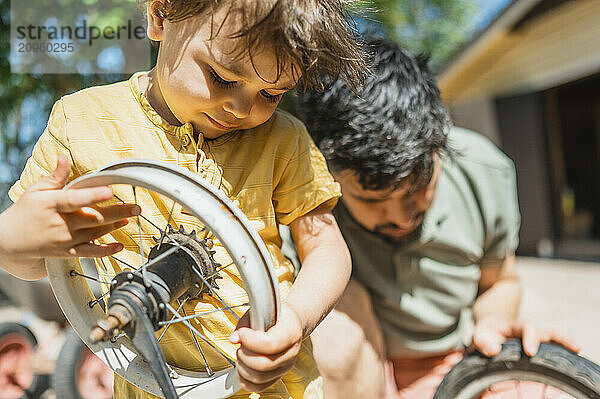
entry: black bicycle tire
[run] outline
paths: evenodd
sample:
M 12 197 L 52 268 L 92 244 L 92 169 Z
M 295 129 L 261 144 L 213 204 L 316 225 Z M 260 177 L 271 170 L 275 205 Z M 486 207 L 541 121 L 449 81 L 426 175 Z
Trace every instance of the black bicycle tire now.
M 35 351 L 38 344 L 36 337 L 30 329 L 23 325 L 15 322 L 2 322 L 0 325 L 0 340 L 4 335 L 11 334 L 18 334 L 25 338 L 32 346 Z M 21 399 L 39 398 L 42 394 L 49 387 L 48 378 L 44 375 L 35 374 L 30 385 L 26 390 L 26 394 L 21 397 Z
M 433 399 L 455 399 L 470 385 L 488 375 L 494 374 L 511 373 L 518 371 L 541 374 L 553 380 L 559 381 L 579 391 L 589 399 L 600 399 L 600 366 L 574 353 L 559 345 L 551 343 L 542 343 L 536 355 L 529 358 L 523 351 L 521 340 L 512 339 L 504 343 L 501 353 L 491 358 L 489 358 L 477 351 L 470 353 L 447 374 L 438 388 Z
M 51 380 L 52 387 L 57 398 L 64 399 L 82 399 L 78 389 L 77 378 L 77 370 L 81 364 L 82 356 L 88 349 L 78 335 L 70 328 L 66 334 L 65 340 L 57 359 L 55 370 Z

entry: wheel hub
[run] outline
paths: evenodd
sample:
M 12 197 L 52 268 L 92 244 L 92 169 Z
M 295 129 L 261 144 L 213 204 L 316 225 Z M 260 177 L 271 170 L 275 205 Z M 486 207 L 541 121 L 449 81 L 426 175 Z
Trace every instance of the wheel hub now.
M 153 238 L 157 245 L 151 248 L 148 258 L 149 262 L 175 246 L 181 246 L 184 251 L 179 251 L 186 254 L 188 263 L 190 257 L 194 267 L 204 278 L 189 287 L 178 299 L 183 300 L 200 296 L 204 294 L 211 295 L 211 288 L 218 289 L 219 287 L 216 280 L 222 278 L 218 274 L 218 270 L 221 265 L 215 262 L 213 256 L 216 252 L 212 250 L 213 244 L 212 240 L 208 238 L 198 239 L 195 230 L 187 233 L 182 225 L 177 231 L 169 224 L 164 235 L 161 239 Z M 177 262 L 177 258 L 169 257 L 169 262 Z

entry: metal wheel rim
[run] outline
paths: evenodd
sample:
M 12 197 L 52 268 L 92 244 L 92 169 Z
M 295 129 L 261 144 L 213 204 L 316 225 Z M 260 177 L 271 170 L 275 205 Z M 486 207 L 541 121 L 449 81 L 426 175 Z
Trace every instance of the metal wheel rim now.
M 125 184 L 150 190 L 175 200 L 210 229 L 226 249 L 240 272 L 250 303 L 250 324 L 253 329 L 265 330 L 275 323 L 279 309 L 279 296 L 270 256 L 258 233 L 253 229 L 245 215 L 220 191 L 193 173 L 181 168 L 176 168 L 166 163 L 144 160 L 128 160 L 112 164 L 96 172 L 79 178 L 70 183 L 66 188 L 82 188 L 100 185 Z M 85 279 L 72 279 L 69 274 L 71 270 L 82 271 L 79 259 L 46 259 L 49 280 L 58 302 L 70 323 L 86 345 L 105 363 L 119 375 L 140 388 L 155 395 L 162 396 L 162 391 L 154 379 L 150 370 L 126 337 L 120 337 L 113 343 L 109 342 L 91 343 L 87 335 L 94 322 L 105 314 L 99 307 L 89 308 L 88 301 L 94 297 Z M 240 388 L 234 367 L 219 371 L 209 377 L 207 373 L 190 371 L 172 367 L 180 376 L 172 381 L 179 394 L 186 393 L 186 397 L 225 397 L 237 392 Z

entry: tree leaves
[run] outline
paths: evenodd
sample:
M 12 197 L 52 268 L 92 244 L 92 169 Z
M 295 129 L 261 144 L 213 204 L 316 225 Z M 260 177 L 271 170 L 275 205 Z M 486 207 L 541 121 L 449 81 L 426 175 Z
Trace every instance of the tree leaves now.
M 371 17 L 381 22 L 388 36 L 406 47 L 416 54 L 424 54 L 430 56 L 430 65 L 434 70 L 439 69 L 470 36 L 473 28 L 469 22 L 477 9 L 475 0 L 371 0 L 372 6 L 378 10 Z

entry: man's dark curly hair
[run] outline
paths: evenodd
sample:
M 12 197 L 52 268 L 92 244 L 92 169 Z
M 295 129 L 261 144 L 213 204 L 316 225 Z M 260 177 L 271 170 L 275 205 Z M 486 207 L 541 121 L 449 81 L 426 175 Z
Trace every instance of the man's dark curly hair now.
M 367 37 L 364 42 L 365 48 L 371 52 L 372 74 L 366 77 L 356 96 L 342 80 L 335 81 L 322 92 L 308 91 L 298 94 L 298 105 L 299 113 L 312 137 L 326 158 L 331 169 L 335 172 L 350 170 L 357 173 L 359 182 L 364 189 L 377 190 L 397 187 L 409 179 L 411 190 L 416 190 L 429 182 L 433 173 L 435 155 L 443 153 L 452 154 L 446 135 L 452 123 L 442 101 L 433 74 L 428 70 L 425 59 L 413 56 L 409 51 L 386 39 Z

